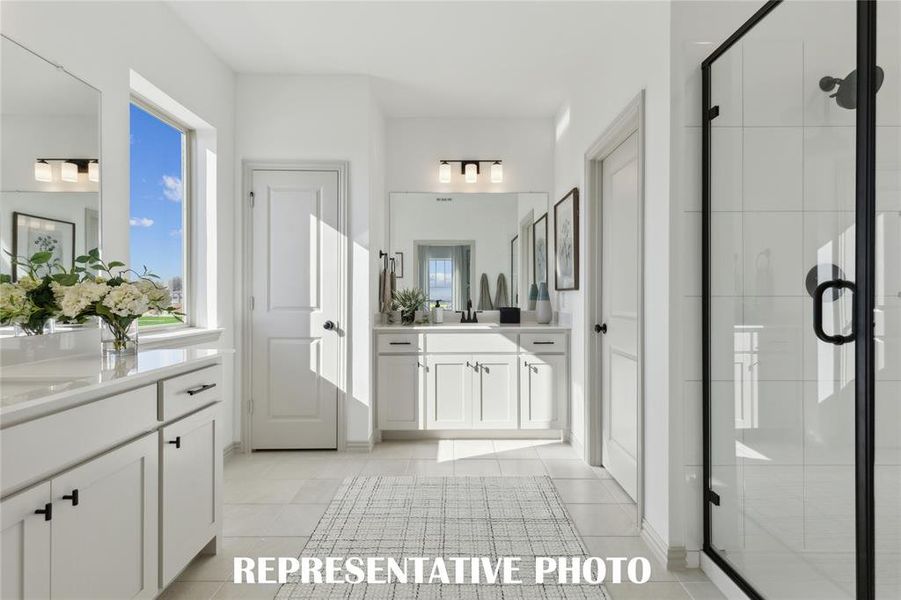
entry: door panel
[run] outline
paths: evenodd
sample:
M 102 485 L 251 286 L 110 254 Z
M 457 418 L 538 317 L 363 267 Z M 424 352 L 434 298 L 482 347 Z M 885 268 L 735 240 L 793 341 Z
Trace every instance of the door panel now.
M 501 429 L 516 428 L 518 419 L 517 395 L 517 358 L 514 354 L 510 356 L 496 355 L 473 355 L 473 362 L 479 366 L 472 374 L 473 384 L 472 398 L 473 408 L 472 422 L 474 428 Z
M 259 171 L 253 171 L 253 285 L 254 307 L 252 314 L 253 334 L 252 362 L 253 426 L 252 444 L 254 448 L 335 448 L 337 444 L 337 415 L 339 363 L 338 322 L 339 293 L 338 174 L 333 171 Z M 337 324 L 332 330 L 323 329 L 327 320 Z
M 471 407 L 473 362 L 470 355 L 430 355 L 427 360 L 427 388 L 426 392 L 427 404 L 427 429 L 452 429 L 469 428 L 472 424 L 472 411 Z
M 420 401 L 422 397 L 422 377 L 424 369 L 421 357 L 416 355 L 400 355 L 396 356 L 378 356 L 378 406 L 380 429 L 388 430 L 418 429 L 420 418 Z
M 526 429 L 544 429 L 561 428 L 560 408 L 566 396 L 566 357 L 561 355 L 523 355 L 521 359 L 520 394 L 521 428 Z
M 637 453 L 640 370 L 638 355 L 639 339 L 639 298 L 641 267 L 639 260 L 639 173 L 637 132 L 633 134 L 602 161 L 602 218 L 603 236 L 601 308 L 603 322 L 608 326 L 601 340 L 602 373 L 603 465 L 633 499 L 637 498 Z
M 0 597 L 11 600 L 42 599 L 50 597 L 50 562 L 51 526 L 53 521 L 46 521 L 44 515 L 36 514 L 34 510 L 43 509 L 51 500 L 51 485 L 47 482 L 5 499 L 0 504 L 0 545 Z
M 50 564 L 52 596 L 60 598 L 116 599 L 155 596 L 158 583 L 158 457 L 157 434 L 150 434 L 59 476 L 50 481 L 53 500 L 52 540 Z M 77 489 L 78 501 L 62 498 L 73 493 Z

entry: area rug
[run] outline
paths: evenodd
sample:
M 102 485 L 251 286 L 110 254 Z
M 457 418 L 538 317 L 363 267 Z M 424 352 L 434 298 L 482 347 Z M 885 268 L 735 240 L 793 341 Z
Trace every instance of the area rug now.
M 602 586 L 583 584 L 534 583 L 534 557 L 588 556 L 550 477 L 437 477 L 381 476 L 350 478 L 344 481 L 300 555 L 304 557 L 391 557 L 397 559 L 412 557 L 521 557 L 520 585 L 435 583 L 331 584 L 303 583 L 293 575 L 277 594 L 276 599 L 346 599 L 485 600 L 489 599 L 602 600 L 609 598 Z

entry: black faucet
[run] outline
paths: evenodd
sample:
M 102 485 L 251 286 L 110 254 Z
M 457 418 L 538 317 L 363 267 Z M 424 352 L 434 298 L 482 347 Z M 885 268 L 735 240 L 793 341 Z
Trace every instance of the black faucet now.
M 477 314 L 478 311 L 472 311 L 472 302 L 470 298 L 467 303 L 467 311 L 457 311 L 461 316 L 461 323 L 478 323 Z

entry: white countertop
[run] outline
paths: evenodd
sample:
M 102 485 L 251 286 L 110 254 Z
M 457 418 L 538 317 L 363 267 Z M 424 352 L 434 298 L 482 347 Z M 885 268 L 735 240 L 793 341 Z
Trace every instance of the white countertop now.
M 495 322 L 463 323 L 456 322 L 452 323 L 413 325 L 375 325 L 372 330 L 378 333 L 401 333 L 446 332 L 490 332 L 495 331 L 528 333 L 569 332 L 571 328 L 565 325 L 555 324 L 519 323 L 503 324 Z
M 216 349 L 183 348 L 173 349 L 139 349 L 136 356 L 105 359 L 98 353 L 94 353 L 0 367 L 0 426 L 4 427 L 65 409 L 90 400 L 129 389 L 218 361 L 227 351 Z

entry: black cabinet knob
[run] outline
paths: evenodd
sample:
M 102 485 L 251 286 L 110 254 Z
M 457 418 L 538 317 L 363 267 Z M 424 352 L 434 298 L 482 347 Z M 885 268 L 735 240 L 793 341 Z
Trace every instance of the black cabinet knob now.
M 62 496 L 62 499 L 71 501 L 72 506 L 78 506 L 79 502 L 79 489 L 73 489 L 71 493 Z
M 171 444 L 177 448 L 175 449 L 180 449 L 181 445 L 181 440 L 180 436 L 178 436 L 173 440 L 171 440 L 166 443 Z
M 40 514 L 44 515 L 44 520 L 49 522 L 52 518 L 52 503 L 46 503 L 42 509 L 38 509 L 33 512 L 40 515 Z
M 606 334 L 607 332 L 607 324 L 605 323 L 603 324 L 596 324 L 594 327 L 594 331 L 597 333 L 601 333 Z
M 327 320 L 323 325 L 324 329 L 329 331 L 333 330 L 337 327 L 336 326 L 334 322 L 330 320 Z

